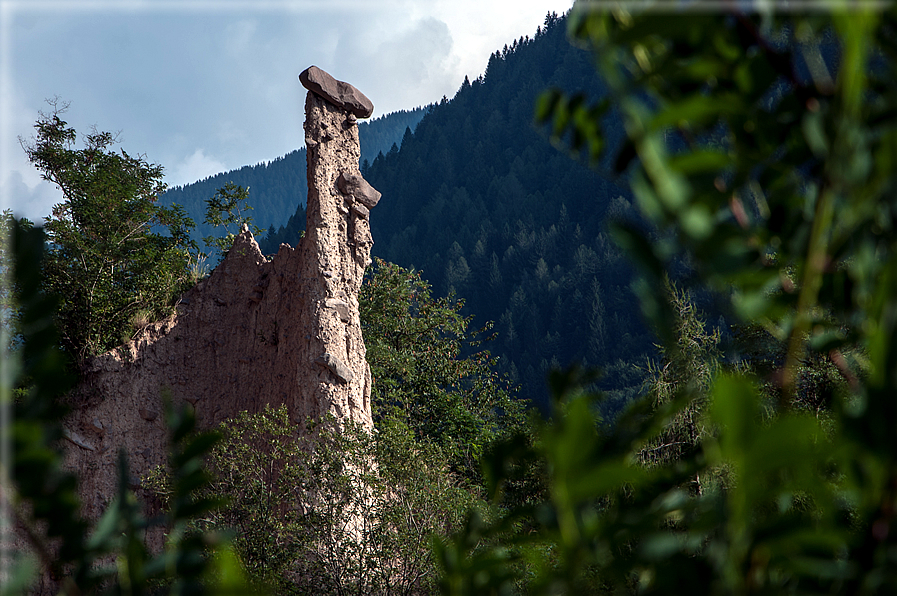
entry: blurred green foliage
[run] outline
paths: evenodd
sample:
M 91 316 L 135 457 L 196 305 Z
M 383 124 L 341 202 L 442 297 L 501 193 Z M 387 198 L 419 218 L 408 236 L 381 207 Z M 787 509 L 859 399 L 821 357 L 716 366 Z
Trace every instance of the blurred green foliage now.
M 893 8 L 876 4 L 832 3 L 830 10 L 799 14 L 764 3 L 742 12 L 647 10 L 644 3 L 593 4 L 580 2 L 568 19 L 572 39 L 591 48 L 610 91 L 596 100 L 548 90 L 540 100 L 536 116 L 573 154 L 614 164 L 629 180 L 643 214 L 658 228 L 655 235 L 621 223 L 616 229 L 617 240 L 641 266 L 643 277 L 636 287 L 644 313 L 660 333 L 666 364 L 687 364 L 669 399 L 637 401 L 608 429 L 594 415 L 600 397 L 588 393 L 574 372 L 554 374 L 555 415 L 539 429 L 533 449 L 519 457 L 545 461 L 551 497 L 535 508 L 512 510 L 492 524 L 475 523 L 439 547 L 444 594 L 529 593 L 877 594 L 897 591 L 897 491 L 897 401 L 897 202 L 897 76 L 897 20 Z M 692 360 L 688 341 L 706 332 L 682 327 L 682 311 L 665 287 L 670 262 L 685 253 L 698 281 L 724 295 L 753 346 L 772 347 L 761 359 L 702 373 L 716 359 L 711 352 Z M 695 413 L 704 429 L 691 448 L 646 466 L 639 454 L 694 407 L 697 399 L 705 404 Z M 609 104 L 623 113 L 628 140 L 609 157 L 598 117 Z M 805 403 L 832 373 L 841 379 L 826 386 L 825 417 Z M 507 462 L 498 460 L 488 476 L 500 485 Z M 514 531 L 514 519 L 528 519 L 527 532 Z M 504 562 L 517 558 L 527 565 L 509 568 Z

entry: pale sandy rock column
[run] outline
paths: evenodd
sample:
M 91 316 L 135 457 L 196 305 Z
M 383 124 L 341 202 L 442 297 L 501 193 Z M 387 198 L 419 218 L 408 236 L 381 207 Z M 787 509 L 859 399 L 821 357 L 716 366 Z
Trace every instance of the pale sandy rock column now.
M 307 278 L 306 290 L 317 326 L 313 347 L 314 362 L 320 371 L 316 381 L 315 400 L 338 419 L 353 418 L 353 412 L 368 412 L 367 420 L 357 420 L 369 424 L 371 379 L 360 324 L 358 296 L 366 266 L 370 264 L 371 234 L 368 220 L 369 210 L 381 197 L 362 177 L 359 170 L 360 147 L 358 135 L 357 118 L 370 116 L 374 108 L 367 98 L 352 86 L 334 79 L 316 67 L 311 67 L 300 75 L 300 80 L 309 91 L 306 98 L 305 140 L 307 145 L 308 215 L 303 250 L 310 252 L 303 261 L 308 269 L 301 274 Z

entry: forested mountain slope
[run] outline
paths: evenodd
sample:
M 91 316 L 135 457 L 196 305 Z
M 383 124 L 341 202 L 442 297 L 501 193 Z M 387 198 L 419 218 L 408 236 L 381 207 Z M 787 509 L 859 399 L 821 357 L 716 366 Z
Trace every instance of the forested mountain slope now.
M 293 243 L 286 233 L 289 228 L 288 219 L 299 206 L 303 214 L 301 221 L 304 229 L 304 207 L 307 195 L 306 172 L 306 151 L 304 147 L 271 161 L 218 174 L 190 184 L 171 188 L 161 198 L 162 205 L 170 205 L 176 203 L 184 206 L 188 215 L 198 224 L 193 237 L 198 241 L 205 236 L 218 234 L 211 227 L 203 224 L 205 216 L 206 200 L 214 195 L 216 190 L 229 182 L 250 188 L 249 204 L 254 208 L 251 214 L 256 225 L 267 229 L 275 250 L 282 241 Z M 381 152 L 386 152 L 395 144 L 400 142 L 405 129 L 414 129 L 427 110 L 423 106 L 409 111 L 397 111 L 369 121 L 358 122 L 362 159 L 372 160 Z
M 466 313 L 474 314 L 479 324 L 494 320 L 499 336 L 492 350 L 501 357 L 512 377 L 521 384 L 524 395 L 543 405 L 547 399 L 545 378 L 548 368 L 576 362 L 605 369 L 605 388 L 615 390 L 617 399 L 625 399 L 641 381 L 633 365 L 643 366 L 652 348 L 652 336 L 643 325 L 630 289 L 631 269 L 606 232 L 608 218 L 635 218 L 624 183 L 617 184 L 552 146 L 546 133 L 534 126 L 534 104 L 539 93 L 550 87 L 587 92 L 592 98 L 603 92 L 589 53 L 571 45 L 566 36 L 566 18 L 549 15 L 533 39 L 523 38 L 491 56 L 484 78 L 462 84 L 455 97 L 431 108 L 413 133 L 407 130 L 400 149 L 377 158 L 363 174 L 384 196 L 371 218 L 376 255 L 400 265 L 420 269 L 439 294 L 453 291 L 466 300 Z

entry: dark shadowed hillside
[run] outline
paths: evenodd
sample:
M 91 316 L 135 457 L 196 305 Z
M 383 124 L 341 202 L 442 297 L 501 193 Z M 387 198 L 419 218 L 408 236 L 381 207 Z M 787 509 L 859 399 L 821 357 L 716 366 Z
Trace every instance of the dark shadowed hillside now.
M 545 376 L 548 368 L 577 362 L 606 369 L 605 386 L 623 400 L 640 381 L 641 375 L 632 364 L 643 365 L 652 348 L 652 337 L 642 324 L 630 288 L 631 270 L 606 232 L 607 219 L 634 217 L 626 190 L 552 146 L 545 132 L 534 126 L 534 104 L 539 93 L 552 86 L 597 96 L 603 92 L 589 54 L 567 42 L 566 19 L 550 15 L 533 38 L 522 38 L 491 56 L 485 77 L 463 84 L 454 97 L 431 108 L 413 133 L 407 130 L 400 149 L 378 157 L 364 173 L 384 197 L 372 215 L 374 253 L 389 261 L 418 268 L 440 293 L 457 292 L 480 324 L 494 320 L 499 336 L 492 349 L 501 356 L 511 376 L 523 385 L 524 395 L 545 404 Z

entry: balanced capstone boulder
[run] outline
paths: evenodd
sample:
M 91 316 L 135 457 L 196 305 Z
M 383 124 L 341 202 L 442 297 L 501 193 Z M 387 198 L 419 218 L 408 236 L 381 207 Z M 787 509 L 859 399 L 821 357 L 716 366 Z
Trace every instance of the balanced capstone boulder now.
M 351 84 L 337 80 L 329 74 L 316 66 L 311 66 L 299 74 L 299 80 L 305 88 L 333 104 L 346 110 L 358 118 L 369 118 L 373 112 L 373 104 L 367 97 Z

